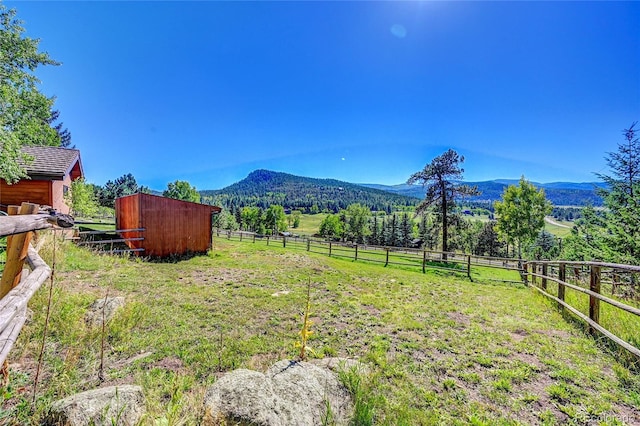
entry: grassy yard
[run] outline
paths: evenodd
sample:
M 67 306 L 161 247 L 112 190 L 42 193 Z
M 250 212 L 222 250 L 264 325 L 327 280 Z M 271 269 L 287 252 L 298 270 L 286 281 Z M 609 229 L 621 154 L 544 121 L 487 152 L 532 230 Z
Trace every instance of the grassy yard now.
M 369 366 L 372 374 L 361 378 L 361 402 L 374 416 L 373 424 L 392 425 L 635 424 L 640 422 L 640 377 L 583 332 L 581 328 L 565 320 L 552 303 L 525 286 L 494 283 L 481 273 L 474 282 L 445 271 L 419 272 L 323 256 L 303 251 L 216 238 L 212 253 L 173 263 L 156 263 L 98 255 L 66 244 L 58 253 L 50 323 L 36 405 L 31 407 L 33 380 L 44 323 L 48 289 L 42 288 L 31 302 L 35 320 L 26 326 L 10 356 L 11 382 L 3 394 L 0 423 L 38 424 L 53 400 L 98 386 L 101 330 L 87 327 L 83 318 L 89 304 L 98 297 L 123 295 L 128 306 L 108 325 L 105 355 L 106 384 L 134 383 L 144 387 L 149 413 L 144 424 L 197 424 L 205 389 L 225 372 L 242 367 L 263 371 L 279 359 L 296 357 L 295 343 L 302 321 L 307 282 L 311 280 L 312 335 L 310 344 L 316 357 L 338 356 L 358 358 Z M 43 256 L 50 258 L 50 245 Z

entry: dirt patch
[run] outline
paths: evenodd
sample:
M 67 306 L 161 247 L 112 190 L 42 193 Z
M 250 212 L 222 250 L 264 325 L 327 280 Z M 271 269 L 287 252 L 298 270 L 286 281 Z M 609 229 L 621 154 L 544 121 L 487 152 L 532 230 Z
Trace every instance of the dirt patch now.
M 240 269 L 219 268 L 215 269 L 198 270 L 191 272 L 189 277 L 191 282 L 198 284 L 209 285 L 233 283 L 234 282 L 243 282 L 251 278 L 254 275 L 245 270 Z M 181 276 L 178 280 L 184 280 Z
M 449 312 L 445 315 L 451 320 L 464 327 L 461 328 L 465 328 L 468 327 L 471 323 L 471 322 L 470 318 L 466 315 L 460 312 Z
M 511 337 L 514 341 L 519 342 L 525 339 L 526 337 L 530 335 L 530 333 L 524 330 L 520 329 L 517 329 L 511 333 Z
M 176 372 L 180 372 L 184 371 L 185 367 L 183 362 L 179 358 L 171 356 L 172 357 L 166 357 L 150 365 L 150 367 L 163 369 L 169 371 Z

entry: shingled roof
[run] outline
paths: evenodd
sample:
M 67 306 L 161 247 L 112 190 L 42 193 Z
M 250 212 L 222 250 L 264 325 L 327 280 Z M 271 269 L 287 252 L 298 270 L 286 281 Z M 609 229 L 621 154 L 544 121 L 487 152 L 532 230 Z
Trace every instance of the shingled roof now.
M 32 179 L 55 180 L 62 180 L 67 174 L 71 173 L 77 162 L 77 173 L 80 175 L 71 177 L 74 178 L 78 177 L 83 174 L 79 151 L 75 149 L 71 149 L 47 146 L 24 146 L 21 151 L 33 157 L 33 161 L 26 166 L 27 173 Z

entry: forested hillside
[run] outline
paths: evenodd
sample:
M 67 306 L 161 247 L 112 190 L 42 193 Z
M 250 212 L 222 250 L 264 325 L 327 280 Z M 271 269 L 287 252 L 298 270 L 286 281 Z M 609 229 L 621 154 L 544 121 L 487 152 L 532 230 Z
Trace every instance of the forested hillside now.
M 307 213 L 315 213 L 323 211 L 336 212 L 354 203 L 359 203 L 375 211 L 384 211 L 391 212 L 394 207 L 415 205 L 419 200 L 413 197 L 388 192 L 332 179 L 319 179 L 297 176 L 285 173 L 263 170 L 256 170 L 248 175 L 245 179 L 220 190 L 205 190 L 200 192 L 205 202 L 226 207 L 258 206 L 266 209 L 273 204 L 281 205 L 287 209 L 298 210 Z
M 544 189 L 547 199 L 557 206 L 583 206 L 587 205 L 600 206 L 604 204 L 601 196 L 597 194 L 597 188 L 601 188 L 606 185 L 597 182 L 577 183 L 568 182 L 540 183 L 533 182 L 534 186 L 540 189 Z M 517 184 L 518 180 L 490 180 L 492 181 L 474 182 L 465 182 L 467 185 L 476 186 L 480 192 L 480 195 L 468 198 L 468 200 L 478 202 L 487 201 L 491 203 L 500 199 L 506 187 L 513 184 Z M 362 184 L 362 186 L 383 190 L 406 196 L 423 198 L 424 194 L 423 188 L 419 186 L 403 184 L 390 186 L 374 184 Z

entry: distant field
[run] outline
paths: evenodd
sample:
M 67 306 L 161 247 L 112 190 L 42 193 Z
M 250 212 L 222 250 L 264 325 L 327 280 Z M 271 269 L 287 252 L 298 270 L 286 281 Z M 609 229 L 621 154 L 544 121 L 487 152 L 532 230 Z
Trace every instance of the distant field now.
M 309 214 L 302 214 L 301 217 L 300 227 L 296 228 L 290 228 L 289 231 L 295 233 L 293 234 L 305 235 L 309 236 L 317 233 L 319 229 L 321 223 L 328 214 L 322 213 L 313 215 Z
M 479 277 L 474 284 L 461 275 L 437 270 L 418 272 L 335 258 L 294 249 L 215 238 L 215 250 L 208 255 L 174 262 L 160 263 L 95 254 L 68 244 L 58 247 L 55 284 L 41 380 L 35 406 L 31 404 L 32 385 L 44 324 L 48 291 L 39 291 L 30 302 L 35 319 L 26 325 L 9 358 L 11 383 L 0 396 L 0 423 L 39 424 L 53 400 L 100 385 L 137 384 L 143 387 L 149 413 L 143 425 L 198 424 L 204 391 L 224 373 L 241 367 L 263 371 L 277 360 L 295 357 L 308 280 L 312 282 L 311 295 L 313 357 L 341 356 L 360 359 L 372 372 L 359 378 L 361 403 L 371 412 L 373 421 L 361 425 L 441 425 L 590 424 L 598 418 L 614 419 L 605 424 L 639 424 L 640 377 L 583 332 L 583 328 L 565 320 L 555 306 L 527 286 L 498 284 Z M 100 328 L 87 327 L 83 318 L 91 302 L 108 294 L 126 297 L 127 305 L 106 327 L 104 384 L 97 379 L 101 343 Z M 51 247 L 46 245 L 41 254 L 51 263 Z

